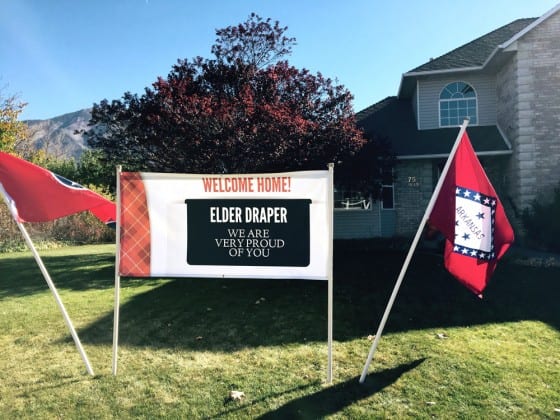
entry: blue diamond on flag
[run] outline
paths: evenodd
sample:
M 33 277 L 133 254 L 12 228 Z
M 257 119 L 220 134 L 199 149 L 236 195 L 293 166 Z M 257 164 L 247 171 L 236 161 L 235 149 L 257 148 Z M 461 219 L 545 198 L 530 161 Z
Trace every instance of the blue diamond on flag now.
M 495 214 L 497 202 L 496 197 L 488 196 L 474 190 L 457 186 L 456 188 L 455 213 L 455 234 L 453 251 L 459 254 L 482 260 L 490 260 L 495 258 L 494 243 L 494 228 Z

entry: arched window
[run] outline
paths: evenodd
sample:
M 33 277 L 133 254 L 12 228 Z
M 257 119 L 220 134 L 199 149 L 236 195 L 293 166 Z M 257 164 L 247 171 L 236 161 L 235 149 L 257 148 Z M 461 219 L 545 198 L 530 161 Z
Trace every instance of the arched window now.
M 457 126 L 461 125 L 466 116 L 470 118 L 469 125 L 477 124 L 477 100 L 476 93 L 471 85 L 463 82 L 454 82 L 445 86 L 440 95 L 439 105 L 440 127 L 453 126 Z

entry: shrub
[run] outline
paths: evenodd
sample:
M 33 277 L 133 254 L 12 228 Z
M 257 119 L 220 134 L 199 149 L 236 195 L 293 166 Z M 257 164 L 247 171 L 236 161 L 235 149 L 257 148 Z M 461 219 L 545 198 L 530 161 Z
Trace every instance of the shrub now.
M 544 198 L 533 200 L 530 207 L 524 210 L 522 216 L 522 220 L 526 233 L 526 238 L 529 245 L 545 250 L 551 251 L 560 252 L 560 184 L 556 187 L 548 200 Z
M 39 223 L 26 223 L 25 227 L 37 248 L 50 248 L 68 244 L 74 245 L 115 242 L 115 231 L 107 227 L 89 212 L 82 212 L 49 222 Z M 7 207 L 0 197 L 0 252 L 20 251 L 26 249 L 26 245 L 22 236 Z M 88 188 L 112 200 L 112 198 L 107 192 L 90 184 Z
M 39 223 L 24 223 L 25 227 L 33 241 L 35 246 L 39 249 L 54 248 L 64 245 L 72 245 L 102 243 L 115 242 L 115 231 L 109 228 L 88 212 L 83 212 L 49 222 Z M 0 200 L 0 252 L 24 251 L 27 247 L 21 234 L 4 203 Z

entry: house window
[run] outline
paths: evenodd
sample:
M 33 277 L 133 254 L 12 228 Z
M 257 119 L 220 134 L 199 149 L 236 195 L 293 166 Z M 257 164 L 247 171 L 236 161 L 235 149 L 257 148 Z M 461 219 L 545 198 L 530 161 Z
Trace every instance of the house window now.
M 435 188 L 438 182 L 441 175 L 446 162 L 446 160 L 435 160 L 433 161 L 432 162 L 432 191 L 436 189 Z
M 366 196 L 362 193 L 358 191 L 346 190 L 339 189 L 335 188 L 334 193 L 334 205 L 335 209 L 356 210 L 367 210 L 371 209 L 371 198 Z
M 466 116 L 470 118 L 470 124 L 477 124 L 477 100 L 476 93 L 471 85 L 463 82 L 453 82 L 444 87 L 440 94 L 439 107 L 440 127 L 453 126 L 458 126 L 462 124 Z
M 394 193 L 393 172 L 392 167 L 382 171 L 382 184 L 381 189 L 382 209 L 395 209 L 394 197 Z

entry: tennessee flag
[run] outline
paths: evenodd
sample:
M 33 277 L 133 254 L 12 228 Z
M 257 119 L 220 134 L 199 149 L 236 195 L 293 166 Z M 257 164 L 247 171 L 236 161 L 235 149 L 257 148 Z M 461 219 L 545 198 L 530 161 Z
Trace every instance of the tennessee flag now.
M 497 261 L 503 256 L 513 242 L 514 234 L 501 203 L 473 149 L 466 131 L 461 139 L 431 213 L 428 223 L 442 232 L 446 239 L 444 257 L 446 269 L 463 284 L 480 297 L 497 265 Z
M 83 211 L 88 210 L 104 223 L 108 224 L 116 222 L 116 208 L 115 204 L 98 194 L 74 182 L 36 165 L 0 151 L 0 182 L 13 201 L 17 210 L 17 216 L 20 222 L 45 222 Z

